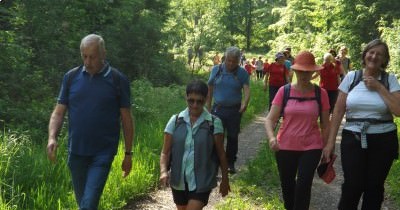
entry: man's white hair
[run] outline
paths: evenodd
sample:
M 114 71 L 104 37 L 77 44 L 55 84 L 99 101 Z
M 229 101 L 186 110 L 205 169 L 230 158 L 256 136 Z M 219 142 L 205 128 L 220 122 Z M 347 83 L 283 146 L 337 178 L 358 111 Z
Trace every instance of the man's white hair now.
M 100 35 L 94 34 L 90 34 L 86 36 L 81 40 L 80 49 L 81 51 L 86 47 L 91 44 L 96 43 L 99 49 L 101 55 L 105 53 L 105 44 L 104 40 Z
M 229 57 L 233 57 L 238 60 L 240 60 L 240 49 L 238 47 L 232 46 L 233 47 L 228 47 L 225 52 L 225 56 L 226 58 Z

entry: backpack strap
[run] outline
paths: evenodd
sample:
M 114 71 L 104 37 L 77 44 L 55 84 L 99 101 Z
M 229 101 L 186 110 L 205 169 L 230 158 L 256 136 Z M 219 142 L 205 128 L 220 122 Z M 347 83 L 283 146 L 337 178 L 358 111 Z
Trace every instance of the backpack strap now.
M 356 86 L 358 85 L 360 81 L 362 81 L 363 74 L 363 70 L 357 70 L 355 73 L 355 75 L 353 81 L 350 86 L 349 89 L 348 93 Z M 381 80 L 378 81 L 383 84 L 386 89 L 389 90 L 389 83 L 388 78 L 389 80 L 389 74 L 385 71 L 381 71 Z
M 284 114 L 284 110 L 286 106 L 288 99 L 289 101 L 290 93 L 291 85 L 290 83 L 285 85 L 284 86 L 284 93 L 282 102 L 282 106 L 280 115 L 282 118 Z
M 384 86 L 388 91 L 390 89 L 389 84 L 389 74 L 385 71 L 381 71 L 381 79 L 380 81 Z
M 70 87 L 71 87 L 73 78 L 74 78 L 79 74 L 80 70 L 82 70 L 83 65 L 81 65 L 79 66 L 74 68 L 68 71 L 66 75 L 67 76 L 67 80 L 66 87 L 67 98 L 69 97 Z
M 322 122 L 322 110 L 321 95 L 321 89 L 318 85 L 314 84 L 315 95 L 317 103 L 318 103 L 318 107 L 320 122 Z
M 356 86 L 357 86 L 362 79 L 363 74 L 363 70 L 362 69 L 360 70 L 355 71 L 355 75 L 354 76 L 353 81 L 350 85 L 349 88 L 348 93 Z
M 217 78 L 222 75 L 222 71 L 223 71 L 222 67 L 223 63 L 222 63 L 218 65 L 218 69 L 216 74 L 214 78 L 214 84 L 216 79 Z M 237 75 L 240 67 L 238 66 L 233 72 L 234 77 L 236 81 L 240 82 Z
M 322 114 L 321 92 L 321 88 L 318 85 L 314 84 L 315 97 L 309 98 L 291 97 L 290 96 L 291 83 L 288 84 L 284 85 L 284 93 L 283 97 L 281 113 L 281 116 L 282 118 L 284 114 L 284 110 L 287 104 L 287 101 L 290 99 L 295 99 L 301 101 L 312 100 L 316 100 L 318 105 L 318 113 L 320 118 L 320 122 L 322 122 L 321 114 Z
M 211 135 L 214 135 L 214 123 L 216 116 L 212 114 L 210 115 L 212 116 L 211 119 L 212 117 L 211 121 L 208 121 L 209 125 L 209 127 Z

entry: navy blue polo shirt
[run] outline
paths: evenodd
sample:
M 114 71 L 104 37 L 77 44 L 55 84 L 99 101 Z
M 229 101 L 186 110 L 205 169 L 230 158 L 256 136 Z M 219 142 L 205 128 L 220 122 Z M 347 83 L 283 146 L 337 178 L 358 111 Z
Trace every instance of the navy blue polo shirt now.
M 67 73 L 64 77 L 57 103 L 66 105 L 68 109 L 69 134 L 68 139 L 68 151 L 74 154 L 87 156 L 92 155 L 116 154 L 118 145 L 120 130 L 120 107 L 130 107 L 130 86 L 127 77 L 118 71 L 120 77 L 119 81 L 120 85 L 120 95 L 118 98 L 118 89 L 114 81 L 110 65 L 106 64 L 104 68 L 98 73 L 92 76 L 86 71 L 84 67 L 80 69 L 70 81 L 69 94 L 67 89 L 68 78 Z

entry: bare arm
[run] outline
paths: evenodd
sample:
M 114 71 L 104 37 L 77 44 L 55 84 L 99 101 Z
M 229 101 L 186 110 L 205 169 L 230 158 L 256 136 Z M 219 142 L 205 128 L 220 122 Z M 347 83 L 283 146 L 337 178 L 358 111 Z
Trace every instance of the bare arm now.
M 56 151 L 58 146 L 57 142 L 57 138 L 61 128 L 63 122 L 64 116 L 67 110 L 67 106 L 62 104 L 57 104 L 54 110 L 51 115 L 49 123 L 48 131 L 48 135 L 47 154 L 49 159 L 54 163 L 55 163 L 56 159 Z
M 223 145 L 224 139 L 224 134 L 216 134 L 218 135 L 214 135 L 214 143 L 219 159 L 222 178 L 220 186 L 220 192 L 223 197 L 227 195 L 230 190 L 228 174 L 228 166 L 224 149 L 224 143 Z
M 263 88 L 265 92 L 266 91 L 268 86 L 268 82 L 269 74 L 267 71 L 267 74 L 266 72 L 263 80 L 263 86 L 264 84 Z
M 172 135 L 167 133 L 164 133 L 164 141 L 160 157 L 160 183 L 164 186 L 169 186 L 169 177 L 168 170 L 170 159 L 171 150 L 172 142 Z
M 319 76 L 320 76 L 320 72 L 318 71 L 316 71 L 311 78 L 311 80 L 313 80 Z
M 240 112 L 242 113 L 246 111 L 250 98 L 250 89 L 249 85 L 243 85 L 244 100 L 241 105 L 241 107 L 239 111 Z
M 323 145 L 325 146 L 327 144 L 329 136 L 329 130 L 330 122 L 329 115 L 329 110 L 326 110 L 321 113 L 320 125 L 322 137 L 323 139 Z
M 270 148 L 274 151 L 278 151 L 279 150 L 279 146 L 276 138 L 274 128 L 276 127 L 276 123 L 277 123 L 280 117 L 281 109 L 282 109 L 280 106 L 272 105 L 270 110 L 267 116 L 265 123 L 265 127 L 267 136 L 269 140 L 269 144 Z
M 330 161 L 330 157 L 335 147 L 336 137 L 342 120 L 346 110 L 346 104 L 347 94 L 341 91 L 340 90 L 338 96 L 333 113 L 329 131 L 328 140 L 323 150 L 323 155 L 324 159 L 328 162 Z
M 134 133 L 134 123 L 133 118 L 131 114 L 130 108 L 120 108 L 121 117 L 123 132 L 124 136 L 125 150 L 127 152 L 131 152 L 132 150 L 133 139 Z M 124 177 L 126 177 L 130 173 L 132 166 L 132 159 L 131 155 L 126 155 L 126 153 L 122 164 L 123 176 Z

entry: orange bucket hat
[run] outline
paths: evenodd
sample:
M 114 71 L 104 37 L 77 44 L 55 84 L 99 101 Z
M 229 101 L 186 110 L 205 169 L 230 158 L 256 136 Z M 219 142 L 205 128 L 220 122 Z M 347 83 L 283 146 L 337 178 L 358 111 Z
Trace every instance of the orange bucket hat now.
M 292 69 L 302 71 L 317 71 L 322 69 L 324 67 L 317 65 L 316 65 L 314 56 L 311 52 L 307 51 L 301 51 L 295 58 L 294 63 L 291 67 Z

